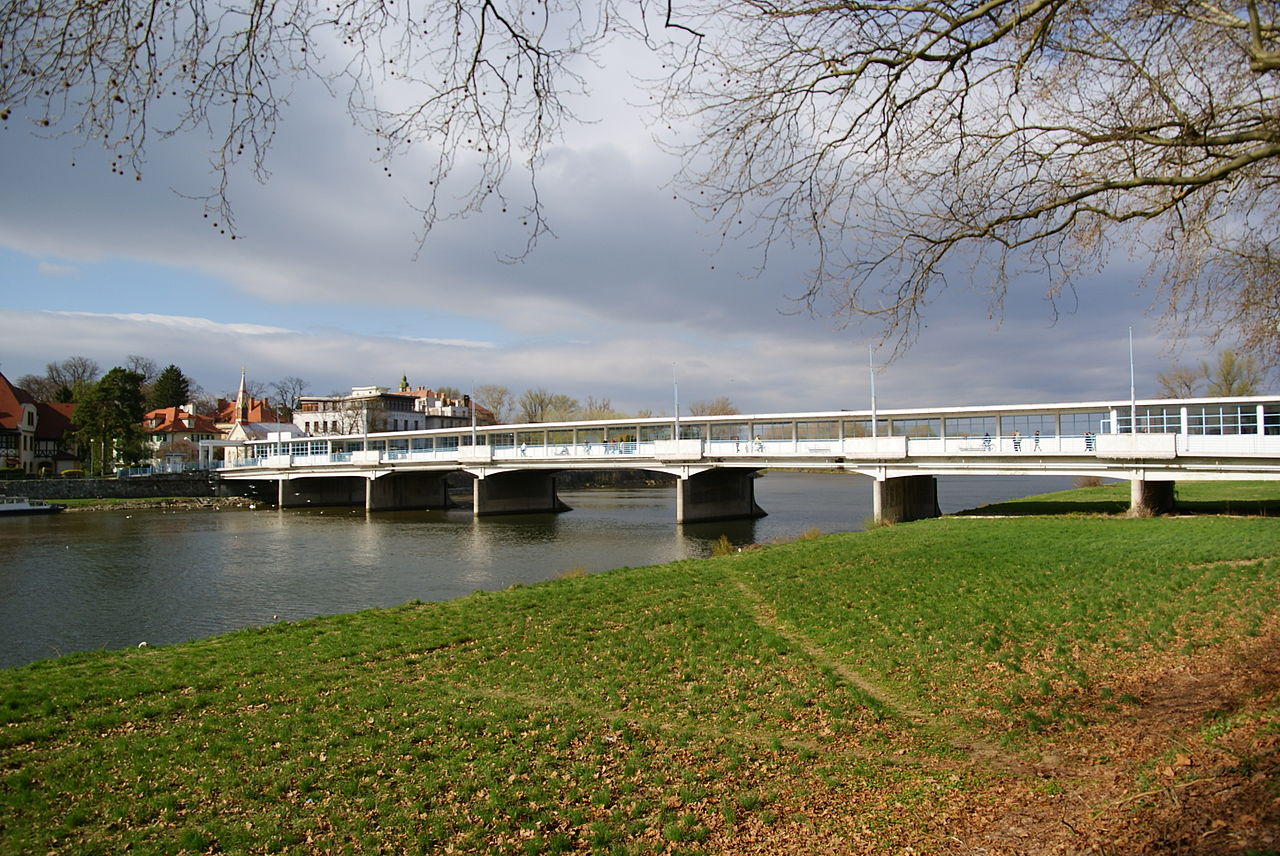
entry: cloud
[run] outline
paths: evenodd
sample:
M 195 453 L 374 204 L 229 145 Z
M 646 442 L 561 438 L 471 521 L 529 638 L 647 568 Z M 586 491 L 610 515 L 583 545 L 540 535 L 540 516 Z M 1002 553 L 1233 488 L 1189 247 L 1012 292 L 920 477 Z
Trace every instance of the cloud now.
M 602 120 L 549 151 L 539 191 L 553 229 L 529 255 L 510 261 L 524 246 L 519 182 L 511 187 L 507 213 L 495 206 L 466 219 L 443 221 L 419 244 L 425 175 L 416 154 L 385 178 L 369 139 L 357 133 L 335 105 L 300 84 L 267 165 L 274 173 L 265 186 L 237 174 L 232 189 L 239 208 L 234 242 L 202 216 L 199 163 L 204 159 L 197 136 L 156 141 L 142 182 L 116 177 L 89 151 L 7 130 L 0 170 L 0 246 L 11 248 L 0 274 L 11 286 L 0 298 L 0 367 L 8 376 L 42 372 L 46 363 L 83 353 L 109 368 L 133 352 L 178 365 L 210 390 L 233 391 L 242 365 L 259 381 L 298 375 L 320 393 L 369 384 L 394 385 L 402 375 L 422 385 L 544 387 L 576 397 L 610 398 L 617 409 L 670 411 L 677 381 L 683 403 L 727 396 L 744 411 L 863 408 L 869 404 L 868 345 L 877 341 L 871 329 L 810 316 L 787 298 L 801 291 L 813 257 L 808 246 L 775 247 L 762 271 L 760 248 L 717 235 L 667 189 L 676 163 L 651 145 L 643 117 L 621 95 L 607 92 L 578 111 Z M 937 295 L 917 343 L 893 365 L 877 350 L 877 397 L 882 407 L 1122 398 L 1128 393 L 1126 328 L 1135 327 L 1140 376 L 1150 380 L 1169 360 L 1166 340 L 1143 314 L 1151 295 L 1135 290 L 1140 263 L 1120 259 L 1053 308 L 1043 298 L 1043 284 L 1029 277 L 1012 284 L 1001 320 L 991 318 L 982 292 L 955 286 Z M 45 278 L 65 272 L 53 289 Z
M 74 266 L 57 264 L 45 261 L 41 261 L 38 265 L 38 271 L 42 276 L 55 277 L 74 277 L 79 273 L 79 269 Z
M 282 334 L 292 334 L 297 332 L 284 328 L 241 323 L 222 324 L 201 318 L 169 316 L 138 313 L 111 313 L 57 312 L 56 315 L 91 318 L 115 319 L 142 324 L 174 328 L 185 334 L 196 335 L 217 335 L 260 336 Z

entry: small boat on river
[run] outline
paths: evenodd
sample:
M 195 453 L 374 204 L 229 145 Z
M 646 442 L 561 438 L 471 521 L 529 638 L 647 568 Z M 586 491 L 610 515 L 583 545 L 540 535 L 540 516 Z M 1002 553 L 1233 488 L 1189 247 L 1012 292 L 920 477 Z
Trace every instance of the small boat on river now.
M 66 506 L 59 504 L 13 496 L 0 496 L 0 517 L 21 515 L 57 513 L 63 511 Z

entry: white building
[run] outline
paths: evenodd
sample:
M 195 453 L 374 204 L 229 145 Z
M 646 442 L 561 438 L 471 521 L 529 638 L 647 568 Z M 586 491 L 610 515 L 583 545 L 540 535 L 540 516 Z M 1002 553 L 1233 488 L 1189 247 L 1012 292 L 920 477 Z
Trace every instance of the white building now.
M 471 424 L 473 405 L 468 395 L 458 399 L 445 399 L 425 387 L 410 389 L 406 379 L 402 379 L 400 388 L 396 393 L 379 386 L 353 387 L 349 395 L 301 397 L 293 415 L 293 423 L 310 436 L 353 435 L 393 431 L 418 431 L 436 428 L 463 427 Z M 478 424 L 489 424 L 486 411 L 479 407 L 476 416 Z

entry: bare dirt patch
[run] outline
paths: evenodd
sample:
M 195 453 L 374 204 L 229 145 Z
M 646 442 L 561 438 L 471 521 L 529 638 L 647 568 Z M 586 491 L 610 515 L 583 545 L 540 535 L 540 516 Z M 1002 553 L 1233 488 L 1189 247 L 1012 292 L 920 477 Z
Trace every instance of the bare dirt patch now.
M 1280 721 L 1277 704 L 1280 693 L 1280 632 L 1245 638 L 1187 657 L 1167 656 L 1116 678 L 1119 694 L 1137 701 L 1118 714 L 1100 703 L 1089 714 L 1094 724 L 1043 745 L 1035 777 L 1002 777 L 994 786 L 954 805 L 936 829 L 942 851 L 979 854 L 1142 853 L 1181 854 L 1272 853 L 1280 843 Z

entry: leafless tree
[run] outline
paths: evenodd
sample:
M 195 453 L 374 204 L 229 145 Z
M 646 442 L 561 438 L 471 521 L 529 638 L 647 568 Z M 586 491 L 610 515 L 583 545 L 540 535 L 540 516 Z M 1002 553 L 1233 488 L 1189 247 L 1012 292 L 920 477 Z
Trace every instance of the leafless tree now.
M 696 416 L 731 415 L 740 413 L 727 396 L 721 396 L 711 401 L 704 401 L 694 402 L 689 405 L 689 415 Z
M 541 422 L 564 421 L 573 418 L 579 408 L 577 400 L 563 394 L 552 393 L 544 388 L 529 389 L 519 397 L 517 421 L 532 423 Z
M 294 376 L 285 376 L 272 383 L 271 386 L 279 406 L 281 418 L 287 420 L 292 418 L 292 413 L 297 406 L 300 398 L 306 391 L 308 383 L 301 378 Z
M 764 247 L 797 240 L 813 241 L 817 262 L 803 299 L 813 308 L 850 319 L 871 318 L 900 347 L 918 334 L 929 298 L 967 271 L 999 314 L 1006 290 L 1016 277 L 1037 276 L 1055 301 L 1118 248 L 1144 247 L 1154 261 L 1148 274 L 1172 322 L 1181 329 L 1205 321 L 1241 340 L 1241 347 L 1273 364 L 1280 359 L 1280 207 L 1275 196 L 1280 175 L 1280 31 L 1275 0 L 1248 0 L 1233 4 L 1155 0 L 1092 4 L 1081 0 L 845 0 L 836 4 L 803 0 L 694 0 L 690 25 L 707 34 L 696 58 L 677 54 L 667 94 L 667 110 L 700 123 L 700 136 L 684 148 L 689 196 L 713 215 L 726 236 L 758 229 Z
M 145 391 L 156 381 L 161 371 L 161 367 L 152 359 L 141 355 L 129 354 L 123 367 L 142 376 L 142 385 Z
M 918 334 L 929 299 L 951 279 L 969 278 L 985 291 L 995 316 L 1012 281 L 1038 277 L 1054 302 L 1118 248 L 1146 248 L 1167 319 L 1182 327 L 1208 322 L 1266 365 L 1280 362 L 1280 206 L 1273 195 L 1280 172 L 1280 0 L 1086 2 L 1082 0 L 841 0 L 691 0 L 679 6 L 600 0 L 429 0 L 420 3 L 209 0 L 10 0 L 0 8 L 0 121 L 31 123 L 38 133 L 70 133 L 113 153 L 112 170 L 140 178 L 149 140 L 185 130 L 213 135 L 208 213 L 218 230 L 234 234 L 228 183 L 237 163 L 265 176 L 265 158 L 293 80 L 320 78 L 375 137 L 386 164 L 413 147 L 427 147 L 435 169 L 418 196 L 424 226 L 489 205 L 512 211 L 533 241 L 548 228 L 535 182 L 510 202 L 504 181 L 516 166 L 531 176 L 570 114 L 565 97 L 584 88 L 592 53 L 614 34 L 633 35 L 668 53 L 670 74 L 659 100 L 672 126 L 691 119 L 699 129 L 683 152 L 688 195 L 714 218 L 725 237 L 755 230 L 765 252 L 782 242 L 813 242 L 816 263 L 800 301 L 845 320 L 870 319 L 900 349 Z
M 593 396 L 588 396 L 585 403 L 572 417 L 585 420 L 598 420 L 622 418 L 626 415 L 612 407 L 611 399 L 607 397 L 598 399 Z
M 99 379 L 101 372 L 99 364 L 93 359 L 82 356 L 73 356 L 61 361 L 47 363 L 45 376 L 25 375 L 18 379 L 17 385 L 40 401 L 56 401 L 69 394 L 73 401 Z
M 1203 370 L 1176 365 L 1171 368 L 1156 375 L 1156 380 L 1160 387 L 1160 395 L 1169 398 L 1189 398 L 1196 397 L 1204 376 Z
M 569 64 L 600 42 L 609 30 L 609 13 L 571 0 L 430 0 L 416 5 L 363 0 L 262 2 L 258 0 L 110 0 L 9 0 L 0 9 L 0 121 L 28 121 L 41 133 L 68 133 L 104 146 L 112 154 L 111 171 L 141 180 L 149 142 L 159 137 L 193 131 L 211 135 L 210 163 L 215 177 L 207 198 L 207 216 L 219 231 L 236 237 L 229 190 L 233 171 L 241 163 L 265 179 L 266 156 L 296 80 L 319 79 L 378 140 L 377 152 L 387 163 L 413 146 L 430 145 L 435 175 L 422 194 L 421 210 L 427 229 L 439 218 L 474 211 L 490 200 L 506 208 L 500 186 L 514 163 L 531 166 L 568 116 L 562 97 L 583 84 Z M 546 228 L 536 191 L 516 213 L 534 238 Z M 440 198 L 461 205 L 440 209 Z
M 493 414 L 497 424 L 504 424 L 511 420 L 515 405 L 512 394 L 509 388 L 505 386 L 489 384 L 485 384 L 476 387 L 473 394 L 475 401 Z

